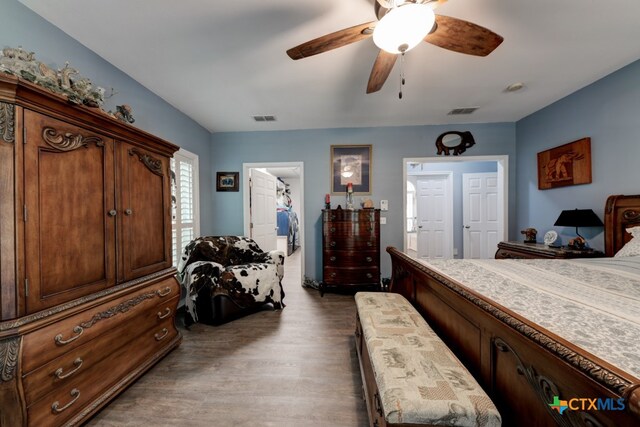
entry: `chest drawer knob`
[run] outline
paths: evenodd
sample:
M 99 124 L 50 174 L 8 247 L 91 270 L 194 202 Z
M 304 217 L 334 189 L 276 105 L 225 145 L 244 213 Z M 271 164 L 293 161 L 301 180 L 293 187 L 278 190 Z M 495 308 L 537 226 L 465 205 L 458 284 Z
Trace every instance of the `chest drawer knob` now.
M 77 401 L 80 396 L 80 392 L 79 390 L 74 388 L 71 392 L 70 394 L 73 398 L 70 402 L 65 405 L 61 407 L 60 408 L 60 403 L 56 400 L 52 405 L 52 413 L 54 414 L 58 414 L 66 410 L 67 409 Z
M 374 244 L 370 241 L 368 241 L 367 244 L 368 247 L 372 247 L 373 245 Z
M 336 277 L 337 273 L 333 272 L 332 272 L 330 276 L 333 278 Z
M 171 292 L 171 288 L 167 286 L 165 289 L 157 291 L 157 295 L 160 297 L 164 297 L 170 294 Z
M 366 276 L 369 280 L 370 279 L 374 276 L 370 273 L 367 273 Z
M 158 319 L 164 319 L 170 315 L 171 313 L 171 309 L 168 307 L 166 307 L 164 313 L 162 312 L 158 312 L 157 315 Z
M 160 341 L 165 338 L 168 334 L 169 332 L 167 328 L 163 328 L 159 333 L 154 334 L 156 341 Z
M 82 334 L 84 330 L 80 325 L 73 327 L 73 331 L 76 335 L 68 339 L 69 340 L 64 340 L 62 334 L 59 334 L 54 337 L 54 340 L 57 345 L 65 345 L 70 343 L 78 339 Z
M 336 230 L 336 228 L 335 227 L 331 227 L 330 230 L 333 234 Z
M 330 261 L 335 262 L 337 258 L 335 256 L 331 256 L 330 259 Z
M 370 256 L 366 257 L 366 261 L 368 262 L 372 262 L 373 258 L 372 260 L 372 257 L 368 257 Z
M 336 243 L 337 242 L 334 241 L 330 242 L 330 246 L 333 247 L 337 246 L 336 245 Z
M 72 364 L 76 367 L 65 374 L 62 367 L 57 369 L 54 374 L 56 378 L 60 379 L 64 379 L 72 375 L 80 369 L 84 361 L 80 358 L 76 358 Z

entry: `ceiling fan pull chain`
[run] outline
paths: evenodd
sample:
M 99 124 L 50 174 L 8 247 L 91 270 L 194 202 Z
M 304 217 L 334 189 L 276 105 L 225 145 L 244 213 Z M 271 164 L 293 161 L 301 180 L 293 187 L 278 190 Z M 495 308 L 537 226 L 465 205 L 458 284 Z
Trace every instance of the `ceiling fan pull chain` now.
M 402 99 L 403 95 L 402 88 L 405 84 L 404 69 L 404 63 L 405 55 L 404 51 L 401 55 L 400 70 L 400 78 L 401 82 L 399 94 L 399 99 Z

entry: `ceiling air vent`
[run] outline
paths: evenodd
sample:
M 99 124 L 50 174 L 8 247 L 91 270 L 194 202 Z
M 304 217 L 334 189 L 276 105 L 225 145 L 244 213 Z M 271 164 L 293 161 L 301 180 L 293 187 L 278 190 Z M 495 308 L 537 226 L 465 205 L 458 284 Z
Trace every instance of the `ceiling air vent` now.
M 252 116 L 255 122 L 274 122 L 276 121 L 276 117 L 273 115 L 255 115 L 257 116 Z
M 453 109 L 447 113 L 449 114 L 447 115 L 466 115 L 471 114 L 476 111 L 479 107 L 469 107 L 465 108 L 459 108 Z

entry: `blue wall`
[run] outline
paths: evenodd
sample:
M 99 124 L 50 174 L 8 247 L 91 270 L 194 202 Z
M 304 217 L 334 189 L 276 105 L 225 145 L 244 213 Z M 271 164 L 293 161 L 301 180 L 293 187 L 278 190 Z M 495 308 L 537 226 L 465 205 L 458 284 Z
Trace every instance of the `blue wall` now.
M 577 208 L 592 208 L 604 221 L 604 207 L 608 194 L 640 194 L 640 169 L 637 162 L 640 157 L 640 61 L 637 61 L 521 120 L 516 123 L 517 137 L 517 228 L 534 227 L 539 231 L 538 241 L 548 229 L 555 229 L 560 233 L 564 243 L 575 236 L 575 228 L 552 227 L 561 210 Z M 584 137 L 591 137 L 593 184 L 564 187 L 541 191 L 537 189 L 537 153 Z M 579 231 L 593 247 L 601 249 L 605 246 L 603 228 L 586 228 Z
M 63 68 L 66 60 L 85 77 L 90 78 L 95 85 L 104 87 L 108 94 L 112 87 L 119 93 L 107 100 L 105 110 L 115 110 L 115 105 L 131 104 L 136 121 L 134 125 L 199 155 L 200 167 L 200 184 L 201 228 L 203 233 L 209 233 L 212 227 L 211 219 L 212 191 L 211 169 L 208 165 L 211 157 L 210 133 L 191 119 L 102 58 L 20 3 L 14 0 L 0 0 L 0 48 L 21 46 L 26 50 L 35 52 L 37 60 L 56 68 Z
M 372 199 L 378 208 L 380 199 L 389 200 L 389 211 L 383 214 L 387 217 L 387 224 L 381 226 L 381 250 L 390 245 L 402 248 L 404 224 L 403 204 L 402 159 L 412 157 L 436 157 L 435 140 L 442 133 L 449 130 L 468 130 L 472 132 L 477 144 L 467 151 L 466 155 L 509 155 L 511 172 L 515 165 L 515 123 L 510 123 L 460 125 L 333 129 L 294 131 L 219 133 L 212 134 L 213 152 L 212 171 L 242 171 L 242 163 L 304 161 L 305 235 L 305 275 L 320 280 L 322 276 L 320 212 L 324 205 L 324 195 L 330 192 L 330 145 L 335 144 L 371 144 L 373 148 Z M 225 192 L 215 193 L 213 210 L 214 234 L 243 234 L 242 191 L 237 193 Z M 383 278 L 390 276 L 390 258 L 384 251 L 381 258 Z M 515 174 L 510 175 L 510 192 L 515 191 Z M 339 196 L 332 196 L 332 204 L 344 203 L 344 199 Z M 515 199 L 510 197 L 510 211 L 515 212 Z M 516 230 L 513 218 L 511 230 Z

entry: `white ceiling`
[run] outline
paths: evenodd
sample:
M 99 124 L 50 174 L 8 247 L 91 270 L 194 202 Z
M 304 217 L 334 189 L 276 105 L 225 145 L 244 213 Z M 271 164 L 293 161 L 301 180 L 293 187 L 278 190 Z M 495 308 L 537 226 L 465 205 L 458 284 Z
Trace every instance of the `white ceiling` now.
M 372 0 L 245 0 L 241 1 L 163 0 L 19 0 L 212 132 L 437 124 L 515 121 L 640 58 L 640 2 L 636 0 L 452 0 L 436 9 L 436 13 L 464 19 L 489 28 L 506 39 L 489 57 L 481 58 L 451 52 L 424 42 L 406 55 L 405 70 L 406 82 L 403 99 L 399 100 L 399 60 L 381 92 L 365 95 L 366 84 L 378 50 L 370 39 L 295 62 L 284 53 L 287 49 L 321 35 L 375 19 Z M 446 113 L 455 107 L 480 107 L 473 115 L 452 117 Z M 513 93 L 504 93 L 505 86 L 522 81 L 526 89 Z M 276 115 L 277 122 L 253 122 L 252 115 Z

